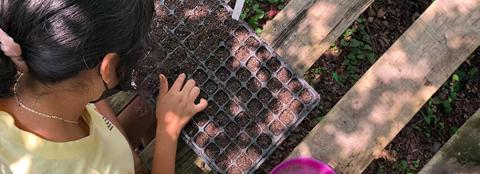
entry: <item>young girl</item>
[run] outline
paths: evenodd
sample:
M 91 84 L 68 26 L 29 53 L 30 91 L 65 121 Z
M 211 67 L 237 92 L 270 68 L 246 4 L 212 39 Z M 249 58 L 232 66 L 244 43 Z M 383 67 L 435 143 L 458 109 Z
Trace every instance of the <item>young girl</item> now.
M 101 99 L 105 91 L 116 87 L 119 83 L 119 71 L 130 53 L 142 46 L 153 12 L 153 0 L 0 0 L 0 173 L 43 173 L 54 174 L 58 173 L 89 174 L 120 174 L 133 173 L 139 169 L 138 158 L 131 148 L 134 143 L 129 144 L 124 136 L 129 130 L 123 132 L 119 122 L 104 102 L 98 102 L 96 107 L 92 103 Z M 193 80 L 187 80 L 182 73 L 170 88 L 165 76 L 159 75 L 161 89 L 158 96 L 156 114 L 157 122 L 153 173 L 174 173 L 176 145 L 181 130 L 191 117 L 205 108 L 208 103 L 203 98 L 198 105 L 194 103 L 200 91 Z M 135 124 L 138 122 L 128 121 L 121 125 Z M 136 114 L 130 110 L 125 112 L 131 116 Z M 128 120 L 142 120 L 138 116 Z M 142 103 L 137 98 L 134 103 Z

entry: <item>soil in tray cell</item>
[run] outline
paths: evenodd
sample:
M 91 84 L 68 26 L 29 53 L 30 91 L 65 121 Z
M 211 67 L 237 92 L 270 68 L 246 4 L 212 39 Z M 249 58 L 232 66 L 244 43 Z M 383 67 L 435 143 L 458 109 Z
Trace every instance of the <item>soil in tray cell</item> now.
M 309 90 L 305 89 L 300 93 L 300 100 L 306 104 L 308 104 L 312 102 L 313 101 L 313 97 L 314 97 L 312 93 Z
M 227 170 L 227 174 L 242 174 L 242 172 L 240 168 L 234 165 L 232 166 Z
M 266 88 L 262 88 L 262 90 L 261 88 L 257 95 L 259 100 L 263 103 L 266 103 L 270 101 L 273 97 L 271 92 Z
M 220 67 L 221 63 L 219 59 L 217 58 L 219 57 L 211 56 L 210 56 L 205 63 L 205 65 L 209 70 L 214 72 L 216 69 Z
M 240 127 L 244 127 L 250 122 L 251 118 L 248 114 L 242 111 L 243 112 L 241 112 L 235 116 L 235 121 Z
M 249 70 L 243 67 L 241 67 L 236 73 L 236 78 L 241 81 L 246 82 L 251 76 L 251 74 Z
M 222 81 L 227 81 L 231 74 L 229 70 L 227 68 L 223 67 L 219 68 L 215 74 L 218 79 Z
M 252 162 L 245 153 L 244 155 L 243 153 L 243 155 L 239 157 L 236 161 L 236 163 L 237 165 L 240 170 L 245 172 L 251 167 L 252 163 Z
M 260 126 L 259 126 L 255 123 L 251 122 L 253 123 L 251 123 L 247 126 L 245 130 L 246 130 L 247 133 L 250 137 L 255 138 L 259 135 L 262 130 Z
M 216 136 L 214 140 L 217 145 L 221 148 L 223 148 L 227 146 L 229 143 L 230 145 L 230 137 L 225 133 L 224 132 L 220 133 L 220 134 Z
M 260 45 L 260 43 L 255 37 L 251 36 L 245 41 L 245 45 L 249 50 L 253 51 L 257 51 L 256 50 Z
M 236 51 L 235 56 L 237 59 L 243 62 L 246 62 L 251 55 L 249 49 L 243 46 L 241 47 Z
M 229 159 L 233 161 L 235 160 L 243 153 L 240 147 L 237 145 L 233 143 L 231 144 L 227 147 L 225 152 Z
M 257 72 L 256 78 L 257 77 L 260 81 L 265 82 L 269 80 L 271 76 L 271 74 L 269 70 L 263 67 Z
M 262 47 L 259 48 L 256 53 L 256 57 L 260 59 L 262 61 L 267 61 L 269 60 L 271 56 L 271 52 L 269 51 L 268 50 L 268 49 L 262 46 Z
M 228 124 L 225 128 L 225 132 L 226 132 L 228 136 L 232 137 L 236 137 L 240 132 L 240 128 L 236 123 L 232 122 Z
M 248 61 L 246 65 L 249 71 L 250 70 L 251 72 L 255 72 L 260 69 L 261 65 L 261 62 L 256 59 L 256 58 L 252 56 Z
M 282 112 L 282 114 L 280 114 L 279 118 L 282 123 L 288 126 L 291 126 L 296 120 L 296 118 L 294 114 L 287 110 L 287 111 Z
M 198 114 L 193 117 L 193 121 L 198 125 L 196 126 L 200 126 L 200 127 L 205 125 L 209 120 L 208 115 L 203 112 L 202 112 Z
M 233 116 L 237 114 L 240 110 L 240 106 L 236 103 L 232 101 L 230 101 L 230 103 L 229 101 L 225 107 L 225 111 L 227 112 L 227 116 L 229 114 Z
M 241 42 L 245 41 L 248 38 L 249 34 L 248 30 L 244 27 L 240 27 L 236 30 L 235 30 L 234 34 L 237 39 Z
M 282 89 L 282 84 L 277 78 L 273 78 L 268 82 L 267 86 L 269 90 L 273 93 L 276 93 Z
M 220 153 L 220 148 L 216 145 L 214 143 L 210 143 L 205 149 L 205 154 L 211 159 L 213 159 L 217 158 Z
M 196 124 L 192 121 L 190 121 L 185 127 L 183 130 L 185 134 L 186 134 L 190 137 L 194 137 L 196 133 L 198 133 L 199 130 L 197 126 L 194 125 Z
M 216 103 L 212 101 L 208 101 L 208 105 L 206 109 L 202 112 L 210 116 L 214 116 L 218 110 L 219 108 L 219 107 Z
M 293 98 L 293 96 L 290 91 L 285 88 L 283 88 L 278 94 L 278 99 L 284 104 L 289 104 L 289 103 Z
M 227 59 L 226 63 L 226 67 L 231 71 L 232 71 L 232 72 L 237 70 L 239 69 L 241 65 L 240 61 L 239 61 L 234 57 L 229 57 L 231 58 Z
M 233 93 L 235 93 L 240 89 L 241 85 L 240 81 L 236 80 L 238 79 L 232 78 L 231 79 L 227 81 L 226 85 L 229 91 Z
M 262 110 L 263 106 L 261 102 L 254 98 L 255 99 L 253 99 L 249 102 L 247 106 L 250 112 L 253 113 L 258 113 Z
M 258 123 L 260 125 L 266 125 L 270 124 L 274 119 L 274 116 L 272 112 L 267 109 L 265 109 L 261 112 L 260 113 L 256 118 L 256 123 Z
M 224 47 L 223 46 L 219 47 L 215 52 L 214 55 L 222 62 L 223 62 L 228 58 L 230 57 L 230 52 Z
M 230 120 L 226 113 L 222 111 L 220 112 L 215 115 L 213 121 L 214 119 L 214 121 L 217 125 L 221 125 L 222 126 L 227 124 Z
M 220 130 L 219 126 L 214 123 L 215 122 L 210 122 L 204 129 L 205 133 L 211 137 L 215 137 L 220 131 Z
M 268 149 L 272 144 L 272 139 L 269 135 L 265 134 L 261 134 L 257 139 L 257 140 L 256 144 L 263 149 Z
M 300 100 L 294 99 L 292 103 L 290 103 L 289 107 L 286 109 L 289 111 L 296 114 L 300 114 L 300 112 L 304 109 L 304 105 L 299 101 Z
M 240 42 L 234 37 L 232 36 L 228 38 L 227 38 L 225 42 L 225 44 L 227 48 L 228 49 L 233 52 L 236 52 L 241 46 Z
M 182 24 L 178 26 L 175 30 L 175 36 L 181 40 L 184 40 L 189 34 L 190 36 L 191 30 L 192 29 L 189 29 L 186 25 Z
M 292 73 L 286 68 L 284 67 L 280 69 L 277 74 L 277 78 L 284 83 L 287 83 L 292 77 Z
M 268 103 L 268 107 L 273 113 L 277 114 L 281 113 L 280 112 L 283 108 L 283 106 L 279 99 L 275 99 L 277 98 L 274 99 L 270 102 Z
M 270 131 L 275 135 L 278 136 L 282 134 L 285 130 L 285 126 L 278 120 L 274 120 L 269 127 Z
M 221 154 L 216 160 L 215 158 L 215 161 L 216 165 L 222 170 L 227 170 L 227 169 L 232 163 L 232 162 L 228 157 L 226 153 Z
M 244 103 L 249 101 L 252 95 L 246 88 L 242 88 L 237 94 L 237 96 L 241 103 L 242 102 Z
M 215 94 L 214 98 L 215 102 L 219 104 L 218 105 L 222 106 L 224 105 L 230 100 L 228 96 L 224 91 L 220 90 Z
M 262 86 L 261 82 L 257 79 L 254 77 L 252 78 L 247 82 L 247 86 L 248 90 L 253 91 L 251 92 L 256 92 L 260 90 Z
M 277 59 L 279 58 L 273 57 L 267 61 L 266 64 L 266 65 L 270 71 L 274 72 L 278 70 L 280 68 L 281 64 L 281 62 Z
M 246 153 L 249 158 L 254 161 L 256 161 L 260 159 L 262 154 L 262 149 L 256 145 L 254 144 L 253 144 L 247 149 Z
M 244 132 L 242 132 L 237 136 L 236 140 L 240 148 L 244 149 L 248 147 L 249 146 L 251 142 L 251 138 Z
M 292 92 L 297 93 L 301 91 L 302 89 L 302 83 L 297 79 L 295 78 L 293 79 L 289 82 L 287 86 L 288 86 L 288 87 Z
M 203 86 L 203 91 L 204 89 L 206 93 L 210 95 L 214 94 L 217 91 L 218 87 L 218 86 L 214 81 L 210 80 L 206 82 Z
M 201 132 L 197 134 L 194 139 L 195 144 L 201 148 L 205 147 L 208 143 L 209 142 L 209 138 L 208 135 L 202 132 Z

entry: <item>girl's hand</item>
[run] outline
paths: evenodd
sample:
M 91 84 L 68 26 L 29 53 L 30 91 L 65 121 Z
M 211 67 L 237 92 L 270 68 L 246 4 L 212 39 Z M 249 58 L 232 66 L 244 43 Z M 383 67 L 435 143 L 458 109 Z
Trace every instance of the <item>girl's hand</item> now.
M 181 74 L 176 80 L 170 89 L 168 87 L 169 85 L 166 77 L 162 74 L 160 77 L 160 85 L 159 94 L 157 100 L 156 110 L 157 124 L 157 131 L 163 131 L 173 138 L 178 138 L 182 129 L 194 115 L 203 110 L 207 107 L 207 102 L 205 99 L 201 99 L 199 104 L 195 104 L 196 99 L 200 93 L 200 89 L 196 85 L 194 80 L 189 80 L 183 85 L 186 78 L 186 74 Z

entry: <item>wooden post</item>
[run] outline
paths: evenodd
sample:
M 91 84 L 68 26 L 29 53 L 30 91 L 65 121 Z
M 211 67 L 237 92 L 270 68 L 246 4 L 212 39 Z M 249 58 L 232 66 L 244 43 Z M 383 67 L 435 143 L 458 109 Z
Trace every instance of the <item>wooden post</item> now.
M 368 165 L 411 119 L 415 114 L 461 64 L 480 44 L 480 0 L 436 0 L 421 16 L 364 75 L 331 110 L 326 116 L 293 151 L 289 157 L 304 156 L 310 156 L 328 163 L 339 173 L 361 173 Z
M 480 173 L 480 108 L 448 141 L 434 156 L 424 167 L 418 174 L 431 174 L 454 173 Z
M 296 69 L 299 74 L 303 75 L 330 46 L 351 25 L 374 0 L 293 0 L 270 22 L 267 23 L 261 36 L 266 42 L 273 46 L 277 53 L 283 57 L 286 62 Z

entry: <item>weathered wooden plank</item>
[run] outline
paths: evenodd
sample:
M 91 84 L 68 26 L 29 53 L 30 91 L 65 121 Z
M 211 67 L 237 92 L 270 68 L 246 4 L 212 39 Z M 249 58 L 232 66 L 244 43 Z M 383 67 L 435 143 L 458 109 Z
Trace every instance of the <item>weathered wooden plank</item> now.
M 480 108 L 448 141 L 434 156 L 424 167 L 418 174 L 436 174 L 459 173 L 480 173 Z
M 107 102 L 109 103 L 113 110 L 117 115 L 133 100 L 136 95 L 136 93 L 131 91 L 127 92 L 125 92 L 121 91 L 117 93 L 106 99 Z
M 177 151 L 176 168 L 176 173 L 184 173 L 195 174 L 204 173 L 210 171 L 210 168 L 201 161 L 198 157 L 189 147 L 183 140 L 179 142 Z M 154 143 L 156 141 L 152 141 L 140 154 L 140 157 L 142 161 L 143 161 L 145 166 L 151 170 L 153 157 Z
M 365 74 L 330 111 L 326 116 L 293 151 L 289 157 L 302 156 L 310 156 L 328 163 L 339 173 L 361 173 L 375 157 L 398 133 L 402 129 L 421 107 L 448 78 L 456 69 L 480 44 L 480 0 L 436 0 L 421 16 Z
M 272 21 L 267 23 L 261 36 L 267 43 L 271 44 L 278 54 L 282 56 L 286 62 L 296 69 L 299 74 L 304 74 L 314 63 L 360 15 L 375 0 L 292 0 Z

